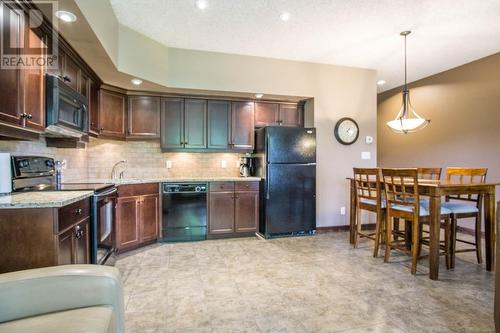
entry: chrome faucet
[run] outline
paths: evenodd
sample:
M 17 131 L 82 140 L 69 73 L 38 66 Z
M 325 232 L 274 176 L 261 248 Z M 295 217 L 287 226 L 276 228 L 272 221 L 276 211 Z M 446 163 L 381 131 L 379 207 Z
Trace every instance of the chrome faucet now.
M 125 163 L 126 163 L 126 160 L 122 160 L 114 164 L 114 166 L 112 168 L 111 175 L 111 179 L 117 179 L 116 170 L 116 169 L 120 164 Z M 123 177 L 124 172 L 123 170 L 120 174 L 120 179 L 124 178 Z

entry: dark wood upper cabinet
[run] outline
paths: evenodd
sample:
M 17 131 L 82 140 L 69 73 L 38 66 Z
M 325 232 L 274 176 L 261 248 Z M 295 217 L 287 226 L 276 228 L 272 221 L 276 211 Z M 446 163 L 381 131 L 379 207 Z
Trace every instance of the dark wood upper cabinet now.
M 208 100 L 208 121 L 207 125 L 208 139 L 208 149 L 222 149 L 226 150 L 230 149 L 229 140 L 230 140 L 231 120 L 231 102 L 225 101 L 218 101 Z
M 280 119 L 279 121 L 282 126 L 298 127 L 302 126 L 302 117 L 303 117 L 297 104 L 280 104 L 279 107 Z
M 188 148 L 203 149 L 207 147 L 206 137 L 207 138 L 206 132 L 207 110 L 207 100 L 190 99 L 186 99 L 184 103 L 184 148 Z
M 45 68 L 42 67 L 38 68 L 4 69 L 0 70 L 0 120 L 10 124 L 41 130 L 45 129 L 45 107 L 44 74 Z M 8 3 L 4 3 L 0 19 L 4 36 L 9 36 L 9 39 L 4 41 L 7 45 L 7 41 L 15 49 L 18 56 L 22 45 L 38 46 L 40 50 L 40 57 L 44 57 L 42 40 L 33 30 L 29 29 L 27 20 L 23 17 L 23 13 L 13 9 Z
M 99 127 L 100 125 L 99 135 L 105 137 L 118 138 L 122 139 L 125 138 L 126 110 L 126 96 L 117 92 L 101 89 L 99 99 L 100 104 L 99 113 Z
M 17 125 L 22 125 L 22 120 L 20 116 L 22 112 L 21 97 L 20 91 L 21 85 L 21 71 L 18 69 L 0 69 L 0 120 Z M 17 42 L 17 45 L 21 45 L 21 31 L 23 18 L 20 13 L 10 8 L 8 4 L 3 4 L 3 10 L 0 17 L 2 28 L 1 30 L 4 36 L 10 36 L 10 42 L 13 43 Z
M 180 149 L 184 147 L 184 100 L 180 98 L 163 98 L 161 102 L 161 149 Z
M 99 122 L 99 84 L 91 79 L 89 83 L 89 111 L 88 109 L 89 115 L 89 131 L 94 134 L 98 134 L 100 129 Z
M 279 104 L 277 103 L 255 102 L 255 127 L 275 126 L 279 125 Z
M 81 70 L 77 63 L 68 55 L 63 52 L 61 52 L 63 69 L 62 76 L 65 83 L 75 90 L 81 92 L 80 83 Z
M 232 102 L 231 119 L 231 138 L 230 143 L 232 148 L 236 150 L 253 150 L 254 144 L 254 102 Z
M 128 100 L 128 125 L 127 138 L 155 139 L 160 137 L 160 114 L 161 106 L 159 97 L 141 96 L 130 96 Z

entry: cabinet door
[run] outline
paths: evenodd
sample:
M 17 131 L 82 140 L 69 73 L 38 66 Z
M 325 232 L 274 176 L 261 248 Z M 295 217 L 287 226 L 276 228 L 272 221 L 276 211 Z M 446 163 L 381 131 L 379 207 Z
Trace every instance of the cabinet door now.
M 78 264 L 90 264 L 89 255 L 89 217 L 75 226 L 73 236 L 74 234 L 74 258 L 73 263 Z
M 125 136 L 126 103 L 125 96 L 119 93 L 104 90 L 100 90 L 100 106 L 99 111 L 100 135 L 109 137 L 120 138 L 124 138 Z
M 88 109 L 89 115 L 89 129 L 91 133 L 98 134 L 99 132 L 99 85 L 91 79 L 89 81 L 89 111 Z
M 80 91 L 80 69 L 78 65 L 68 54 L 63 53 L 59 55 L 62 56 L 63 66 L 63 72 L 62 76 L 67 85 L 68 85 L 76 91 Z
M 207 112 L 207 100 L 185 99 L 184 118 L 184 147 L 187 148 L 203 149 L 207 147 L 206 134 Z
M 160 137 L 160 97 L 138 96 L 129 97 L 128 110 L 128 125 L 127 138 L 149 138 L 154 139 Z
M 129 197 L 125 198 L 117 198 L 116 215 L 116 227 L 117 243 L 116 245 L 119 250 L 139 244 L 140 240 L 139 221 L 140 219 L 139 212 L 140 201 L 139 197 Z
M 142 196 L 141 199 L 140 211 L 141 242 L 144 242 L 158 239 L 159 213 L 158 214 L 159 206 L 159 195 L 153 195 L 151 196 Z
M 280 119 L 279 121 L 280 125 L 285 126 L 296 127 L 300 127 L 302 123 L 302 117 L 296 104 L 280 104 L 279 108 L 280 110 Z
M 234 232 L 234 192 L 209 192 L 209 234 L 217 234 L 230 233 Z
M 255 102 L 255 126 L 257 127 L 274 126 L 278 125 L 279 117 L 279 104 L 274 103 Z
M 74 237 L 74 228 L 71 228 L 66 231 L 62 233 L 57 236 L 58 258 L 58 265 L 66 265 L 73 264 L 74 256 L 74 247 L 75 245 L 73 237 Z
M 27 116 L 25 126 L 39 130 L 44 130 L 45 126 L 45 93 L 44 89 L 45 85 L 44 74 L 45 70 L 43 66 L 39 68 L 27 68 L 22 70 L 22 76 L 24 101 L 24 112 Z M 25 37 L 25 45 L 29 45 L 33 48 L 39 48 L 40 52 L 40 57 L 44 57 L 44 44 L 41 39 L 34 31 L 26 29 L 27 33 Z M 28 27 L 28 23 L 26 21 L 26 27 Z
M 231 144 L 233 149 L 249 150 L 253 150 L 254 144 L 254 102 L 232 102 L 232 115 L 231 138 Z
M 230 149 L 229 142 L 231 111 L 231 103 L 227 101 L 208 101 L 208 125 L 207 123 L 208 131 L 208 149 Z
M 0 69 L 0 120 L 16 125 L 22 125 L 23 121 L 20 117 L 22 110 L 21 99 L 22 101 L 21 90 L 21 71 L 17 69 Z M 10 36 L 10 45 L 16 49 L 8 48 L 9 53 L 19 54 L 19 47 L 21 44 L 21 33 L 23 18 L 21 17 L 22 13 L 15 11 L 10 8 L 8 3 L 2 3 L 3 10 L 1 12 L 1 30 L 4 36 Z
M 161 149 L 175 149 L 184 148 L 184 116 L 183 118 L 184 103 L 183 99 L 175 98 L 163 98 L 161 104 Z
M 235 232 L 253 232 L 257 231 L 259 215 L 259 192 L 235 192 Z

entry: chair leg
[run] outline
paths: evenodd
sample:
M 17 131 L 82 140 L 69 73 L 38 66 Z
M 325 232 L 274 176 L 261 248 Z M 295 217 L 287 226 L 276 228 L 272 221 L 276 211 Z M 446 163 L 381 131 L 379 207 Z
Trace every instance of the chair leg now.
M 377 217 L 375 231 L 375 241 L 374 248 L 373 257 L 378 257 L 379 251 L 379 246 L 381 238 L 381 233 L 383 217 L 381 212 L 380 214 L 377 214 Z
M 417 266 L 418 258 L 419 236 L 418 229 L 419 231 L 419 223 L 418 219 L 414 221 L 413 220 L 412 227 L 413 230 L 412 235 L 412 242 L 411 247 L 412 261 L 411 272 L 412 274 L 416 274 L 416 270 Z
M 451 225 L 449 217 L 448 219 L 445 219 L 444 237 L 445 245 L 445 252 L 446 264 L 446 268 L 448 271 L 451 267 L 451 248 L 450 244 L 451 238 Z
M 482 232 L 481 223 L 481 219 L 478 215 L 478 217 L 476 217 L 475 231 L 476 252 L 476 253 L 478 264 L 482 264 Z
M 358 248 L 359 234 L 361 231 L 362 222 L 361 219 L 361 209 L 357 209 L 356 220 L 355 237 L 354 244 L 354 248 Z
M 393 217 L 393 230 L 398 231 L 399 231 L 399 225 L 400 219 L 395 217 L 394 219 Z M 394 235 L 394 239 L 395 241 L 399 239 L 398 235 Z
M 457 220 L 455 216 L 456 215 L 452 215 L 450 226 L 450 249 L 449 247 L 450 255 L 450 269 L 453 269 L 455 265 L 455 258 L 456 242 L 456 238 Z
M 385 249 L 384 262 L 388 262 L 390 257 L 391 247 L 392 227 L 391 219 L 389 215 L 387 215 L 386 220 L 385 236 L 385 240 L 386 244 L 385 245 Z
M 405 220 L 405 246 L 407 250 L 411 250 L 412 240 L 412 232 L 413 234 L 412 221 L 410 220 Z
M 419 224 L 419 233 L 418 231 L 419 237 L 419 241 L 418 252 L 418 256 L 420 259 L 422 248 L 422 241 L 423 229 L 423 225 L 421 224 Z

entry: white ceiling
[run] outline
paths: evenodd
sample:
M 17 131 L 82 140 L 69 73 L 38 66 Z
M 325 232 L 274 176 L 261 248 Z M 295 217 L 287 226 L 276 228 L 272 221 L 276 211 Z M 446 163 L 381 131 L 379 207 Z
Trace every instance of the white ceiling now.
M 500 0 L 208 0 L 209 7 L 203 11 L 194 6 L 196 0 L 110 0 L 119 22 L 163 44 L 171 47 L 278 58 L 377 69 L 378 78 L 388 81 L 379 91 L 387 90 L 403 83 L 403 38 L 398 34 L 404 30 L 413 30 L 408 40 L 408 69 L 409 81 L 413 81 L 463 64 L 500 51 Z M 288 22 L 281 21 L 279 17 L 284 10 L 292 15 Z

